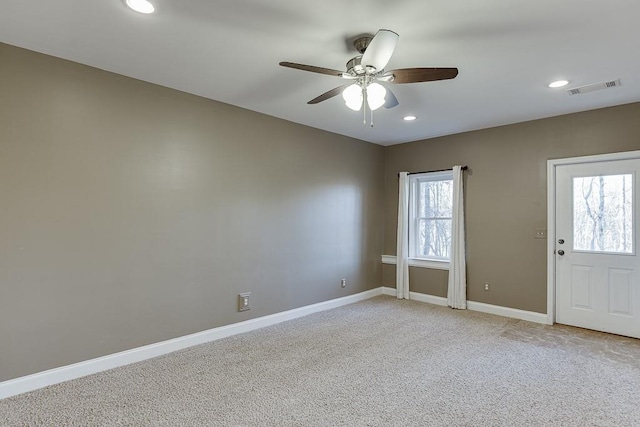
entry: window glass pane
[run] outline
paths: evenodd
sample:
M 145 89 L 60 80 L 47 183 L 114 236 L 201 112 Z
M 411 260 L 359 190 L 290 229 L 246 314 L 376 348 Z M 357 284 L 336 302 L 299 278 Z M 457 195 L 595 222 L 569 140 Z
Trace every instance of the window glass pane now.
M 418 209 L 418 216 L 431 218 L 444 217 L 452 218 L 452 197 L 453 191 L 452 180 L 443 180 L 439 181 L 420 181 L 418 193 L 419 198 Z
M 417 217 L 426 217 L 427 208 L 426 206 L 427 202 L 425 196 L 427 189 L 427 182 L 422 181 L 418 183 L 417 199 L 418 203 L 418 208 Z
M 417 257 L 442 258 L 448 259 L 451 243 L 451 219 L 418 219 L 418 249 Z
M 573 178 L 573 245 L 575 250 L 600 252 L 633 253 L 633 185 L 632 174 L 579 177 Z

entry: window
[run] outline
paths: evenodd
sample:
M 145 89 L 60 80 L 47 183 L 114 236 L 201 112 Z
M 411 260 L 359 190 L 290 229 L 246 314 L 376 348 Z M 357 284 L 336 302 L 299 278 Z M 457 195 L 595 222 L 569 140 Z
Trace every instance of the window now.
M 410 175 L 409 214 L 409 257 L 412 258 L 448 262 L 450 257 L 452 215 L 453 181 L 452 171 L 436 172 Z
M 611 253 L 630 254 L 634 253 L 633 241 L 633 174 L 623 174 L 621 175 L 612 175 L 577 177 L 573 177 L 573 249 L 577 251 Z

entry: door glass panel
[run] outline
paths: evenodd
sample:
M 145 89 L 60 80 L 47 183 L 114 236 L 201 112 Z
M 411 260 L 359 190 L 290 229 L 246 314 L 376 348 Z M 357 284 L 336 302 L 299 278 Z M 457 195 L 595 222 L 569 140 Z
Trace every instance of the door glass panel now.
M 621 174 L 613 175 L 578 177 L 573 177 L 573 248 L 578 251 L 603 252 L 629 254 L 633 253 L 633 174 Z

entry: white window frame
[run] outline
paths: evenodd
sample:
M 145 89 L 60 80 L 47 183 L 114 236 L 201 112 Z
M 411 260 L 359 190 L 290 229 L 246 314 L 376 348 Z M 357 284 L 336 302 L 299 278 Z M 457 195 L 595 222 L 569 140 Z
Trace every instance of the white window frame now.
M 450 258 L 425 257 L 416 255 L 417 252 L 416 247 L 418 239 L 417 234 L 417 224 L 418 220 L 417 216 L 418 206 L 418 188 L 420 182 L 445 181 L 453 181 L 453 170 L 446 171 L 430 172 L 409 175 L 410 194 L 409 195 L 409 251 L 410 265 L 427 268 L 444 269 L 449 269 Z

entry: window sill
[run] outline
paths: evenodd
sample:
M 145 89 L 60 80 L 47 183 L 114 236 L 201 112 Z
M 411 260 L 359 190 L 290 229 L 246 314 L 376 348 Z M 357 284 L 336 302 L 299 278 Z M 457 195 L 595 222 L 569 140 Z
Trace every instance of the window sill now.
M 409 266 L 413 267 L 434 269 L 443 270 L 450 270 L 450 263 L 446 261 L 440 261 L 409 258 Z M 382 255 L 382 263 L 396 265 L 396 256 L 388 255 Z

